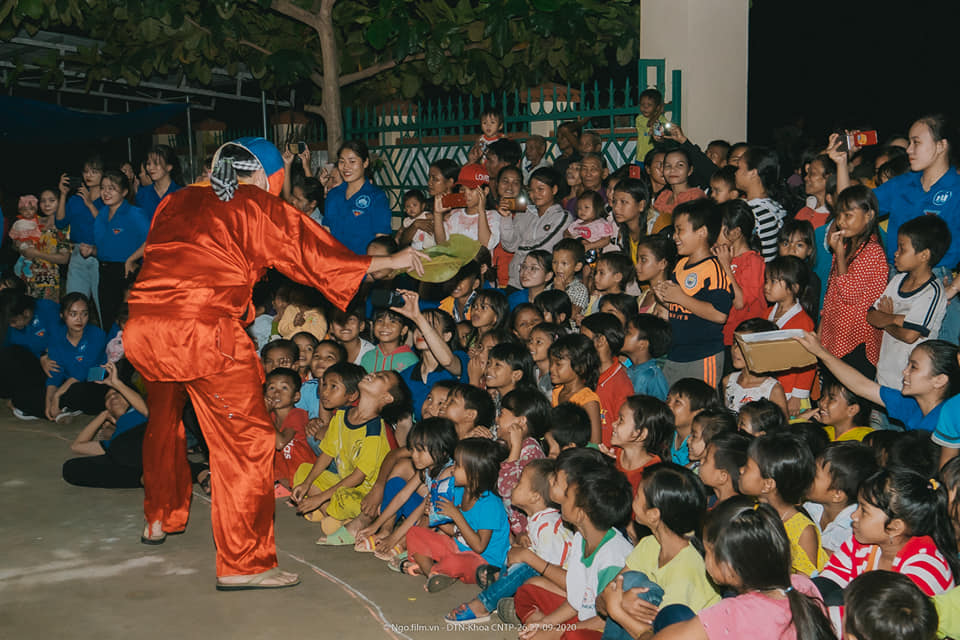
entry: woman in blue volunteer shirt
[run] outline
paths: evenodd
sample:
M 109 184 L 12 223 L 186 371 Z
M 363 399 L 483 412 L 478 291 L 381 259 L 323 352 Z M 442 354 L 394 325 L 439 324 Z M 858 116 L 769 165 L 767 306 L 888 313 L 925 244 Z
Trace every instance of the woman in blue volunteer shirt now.
M 99 156 L 93 156 L 84 161 L 81 184 L 73 184 L 66 173 L 62 174 L 59 185 L 61 196 L 58 206 L 55 223 L 57 228 L 62 229 L 68 228 L 73 249 L 68 265 L 66 292 L 80 292 L 90 297 L 99 311 L 100 305 L 98 298 L 99 274 L 98 260 L 95 255 L 94 222 L 99 210 L 104 204 L 100 197 L 100 185 L 103 174 L 103 164 Z M 76 195 L 69 196 L 71 189 L 76 189 Z
M 89 324 L 89 301 L 83 294 L 71 293 L 64 297 L 61 306 L 62 325 L 51 332 L 48 345 L 48 357 L 60 366 L 47 377 L 45 390 L 38 391 L 28 406 L 17 406 L 26 415 L 44 416 L 53 421 L 60 421 L 82 413 L 94 415 L 103 410 L 106 386 L 87 381 L 90 370 L 106 363 L 104 331 Z
M 136 190 L 136 206 L 142 210 L 148 222 L 152 220 L 157 207 L 163 198 L 181 188 L 177 181 L 182 181 L 179 165 L 179 160 L 172 148 L 166 145 L 157 145 L 148 152 L 144 167 L 146 173 L 152 181 L 152 185 L 147 185 Z
M 360 141 L 347 141 L 338 152 L 338 168 L 344 182 L 329 191 L 325 202 L 323 221 L 333 236 L 353 252 L 363 255 L 371 241 L 379 235 L 388 235 L 392 233 L 391 219 L 392 215 L 385 193 L 367 180 L 365 172 L 369 166 L 369 154 L 366 144 Z
M 11 399 L 16 407 L 31 400 L 43 386 L 47 371 L 57 366 L 46 355 L 50 333 L 59 323 L 56 303 L 48 300 L 36 300 L 19 288 L 0 291 L 0 363 L 0 398 Z M 29 417 L 15 407 L 14 412 L 17 417 L 24 419 Z
M 105 171 L 101 184 L 101 197 L 104 203 L 99 212 L 94 225 L 96 252 L 99 262 L 99 295 L 101 307 L 101 326 L 106 331 L 110 330 L 122 303 L 129 276 L 136 271 L 136 263 L 143 255 L 143 249 L 149 228 L 149 222 L 141 209 L 129 204 L 126 199 L 129 188 L 128 178 L 119 171 Z

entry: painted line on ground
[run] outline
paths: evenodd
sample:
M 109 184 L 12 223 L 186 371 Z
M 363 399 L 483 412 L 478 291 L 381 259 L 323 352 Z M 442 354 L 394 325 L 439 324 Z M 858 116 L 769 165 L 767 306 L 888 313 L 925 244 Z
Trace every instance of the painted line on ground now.
M 349 583 L 317 566 L 311 563 L 302 557 L 278 548 L 278 554 L 282 553 L 293 560 L 310 568 L 317 574 L 338 586 L 354 599 L 359 601 L 375 621 L 380 623 L 385 633 L 396 640 L 413 640 L 411 637 L 397 630 L 397 626 L 390 622 L 378 604 Z M 193 496 L 200 499 L 208 504 L 212 504 L 211 500 L 205 493 L 194 490 Z

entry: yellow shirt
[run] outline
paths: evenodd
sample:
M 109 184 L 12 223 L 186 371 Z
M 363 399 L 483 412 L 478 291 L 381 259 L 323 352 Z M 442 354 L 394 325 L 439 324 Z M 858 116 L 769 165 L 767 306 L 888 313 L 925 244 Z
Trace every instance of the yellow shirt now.
M 357 488 L 365 493 L 369 492 L 376 480 L 383 460 L 390 450 L 383 421 L 378 417 L 364 424 L 354 425 L 347 420 L 346 410 L 340 409 L 331 420 L 327 431 L 320 445 L 321 451 L 332 457 L 336 465 L 336 474 L 341 480 L 347 478 L 356 468 L 365 474 L 364 480 Z
M 831 442 L 862 441 L 865 436 L 874 431 L 874 429 L 870 427 L 854 427 L 844 433 L 837 438 L 834 426 L 824 426 L 823 428 L 827 434 Z
M 640 540 L 626 560 L 626 568 L 630 570 L 641 571 L 651 580 L 664 589 L 664 598 L 660 606 L 661 608 L 671 604 L 683 604 L 697 612 L 720 601 L 720 597 L 708 579 L 703 559 L 692 545 L 688 545 L 662 567 L 659 566 L 660 543 L 651 535 Z
M 786 521 L 784 525 L 791 547 L 792 568 L 795 572 L 804 574 L 812 577 L 823 568 L 829 559 L 821 544 L 819 531 L 812 521 L 800 511 Z M 817 547 L 817 553 L 816 566 L 813 563 L 799 543 L 801 533 L 809 526 L 813 526 L 816 535 Z

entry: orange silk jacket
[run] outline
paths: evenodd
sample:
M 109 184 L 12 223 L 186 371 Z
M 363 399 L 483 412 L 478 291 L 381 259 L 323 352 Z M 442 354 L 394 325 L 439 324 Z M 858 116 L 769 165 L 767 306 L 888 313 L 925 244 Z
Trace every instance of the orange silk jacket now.
M 255 319 L 251 298 L 253 286 L 271 266 L 296 281 L 317 289 L 342 310 L 355 294 L 370 264 L 370 258 L 352 253 L 309 217 L 256 186 L 240 184 L 232 201 L 222 203 L 208 185 L 193 185 L 169 195 L 158 207 L 146 242 L 144 264 L 128 300 L 130 313 L 122 335 L 127 358 L 146 379 L 156 381 L 187 381 L 219 373 L 234 363 L 256 362 L 260 366 L 255 347 L 243 328 Z

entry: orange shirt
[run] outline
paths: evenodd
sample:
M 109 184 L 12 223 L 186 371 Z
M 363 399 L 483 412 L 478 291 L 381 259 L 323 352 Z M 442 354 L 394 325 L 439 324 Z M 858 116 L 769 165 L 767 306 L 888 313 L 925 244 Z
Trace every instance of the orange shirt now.
M 240 184 L 232 201 L 222 203 L 209 185 L 193 185 L 171 194 L 159 204 L 146 242 L 144 264 L 129 298 L 130 317 L 123 334 L 124 350 L 132 363 L 147 380 L 160 381 L 192 380 L 221 372 L 234 362 L 254 361 L 263 373 L 255 347 L 243 328 L 255 319 L 251 299 L 252 287 L 271 266 L 299 283 L 319 289 L 334 305 L 344 309 L 356 292 L 369 265 L 371 258 L 353 254 L 310 218 L 257 186 Z

